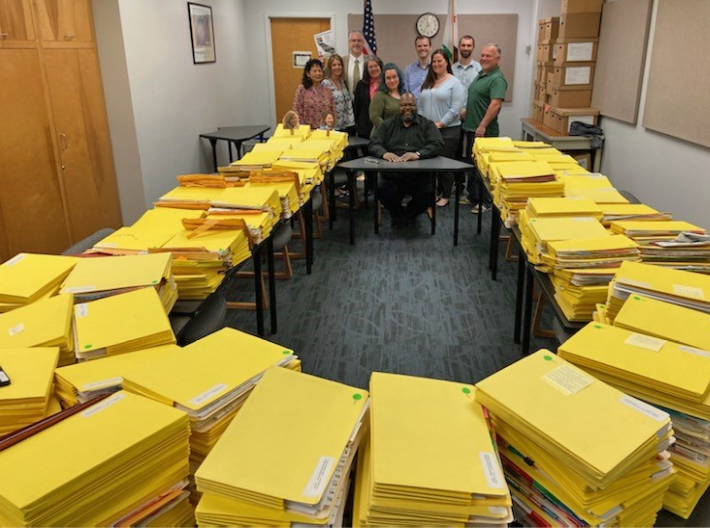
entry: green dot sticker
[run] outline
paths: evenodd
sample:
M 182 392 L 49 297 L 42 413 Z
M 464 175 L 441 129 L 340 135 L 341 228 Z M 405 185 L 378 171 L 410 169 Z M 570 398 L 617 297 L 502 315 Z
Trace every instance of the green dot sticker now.
M 158 282 L 158 280 L 154 280 L 153 279 L 152 284 L 157 284 Z
M 288 350 L 285 350 L 281 353 L 284 355 L 289 355 L 292 353 Z
M 544 358 L 547 361 L 552 361 L 553 358 L 549 355 L 545 355 Z
M 93 347 L 93 345 L 89 344 L 88 344 L 83 348 L 88 349 L 89 349 Z
M 353 400 L 358 401 L 362 399 L 362 395 L 357 393 L 356 393 L 352 395 Z
M 601 325 L 596 324 L 595 323 L 594 328 L 599 329 L 603 328 L 602 327 Z
M 639 299 L 640 301 L 640 297 L 638 296 L 634 296 L 633 299 L 638 301 Z
M 472 392 L 471 391 L 468 387 L 463 387 L 462 390 L 463 393 L 467 395 L 468 395 Z

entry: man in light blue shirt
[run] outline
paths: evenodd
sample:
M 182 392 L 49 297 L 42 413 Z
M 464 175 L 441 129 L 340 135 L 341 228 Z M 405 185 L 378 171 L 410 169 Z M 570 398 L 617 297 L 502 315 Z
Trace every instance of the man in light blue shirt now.
M 406 66 L 404 73 L 404 83 L 405 91 L 412 93 L 418 101 L 421 91 L 421 87 L 427 75 L 429 67 L 431 50 L 431 40 L 427 37 L 419 35 L 415 40 L 415 46 L 418 57 L 418 60 Z

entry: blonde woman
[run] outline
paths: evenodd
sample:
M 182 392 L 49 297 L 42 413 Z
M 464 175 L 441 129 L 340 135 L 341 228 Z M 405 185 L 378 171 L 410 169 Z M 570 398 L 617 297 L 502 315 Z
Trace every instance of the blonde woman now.
M 325 78 L 322 84 L 327 87 L 332 91 L 335 108 L 335 130 L 344 131 L 351 135 L 354 131 L 355 125 L 355 121 L 352 101 L 348 87 L 345 81 L 343 60 L 341 56 L 334 54 L 329 57 L 326 62 Z

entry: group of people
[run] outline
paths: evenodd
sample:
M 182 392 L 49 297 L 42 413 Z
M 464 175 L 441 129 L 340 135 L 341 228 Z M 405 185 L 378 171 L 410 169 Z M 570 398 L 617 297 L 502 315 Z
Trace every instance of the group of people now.
M 302 79 L 295 96 L 293 107 L 301 122 L 315 128 L 327 127 L 370 139 L 370 154 L 392 162 L 401 162 L 441 155 L 449 158 L 470 160 L 472 146 L 476 137 L 495 137 L 499 132 L 497 119 L 507 88 L 507 82 L 499 68 L 501 49 L 495 44 L 488 44 L 481 50 L 480 63 L 472 59 L 476 41 L 469 34 L 461 37 L 458 44 L 459 60 L 453 64 L 444 49 L 431 50 L 431 39 L 419 35 L 415 40 L 417 59 L 402 71 L 393 63 L 384 64 L 378 57 L 364 55 L 365 40 L 361 31 L 350 31 L 348 42 L 349 50 L 348 56 L 332 55 L 325 61 L 313 58 L 305 65 Z M 385 174 L 381 178 L 380 197 L 383 205 L 389 210 L 395 225 L 410 222 L 428 207 L 433 192 L 430 175 Z M 437 183 L 437 206 L 447 206 L 453 189 L 454 174 L 440 174 Z M 401 204 L 405 195 L 412 196 L 405 209 Z M 469 197 L 475 196 L 471 178 L 469 182 Z M 475 203 L 472 212 L 479 211 Z

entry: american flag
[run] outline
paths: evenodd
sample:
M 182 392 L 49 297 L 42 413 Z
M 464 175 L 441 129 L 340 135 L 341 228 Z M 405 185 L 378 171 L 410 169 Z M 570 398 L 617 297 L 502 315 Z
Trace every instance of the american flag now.
M 369 55 L 377 55 L 377 46 L 373 13 L 372 9 L 371 0 L 365 0 L 364 10 L 363 33 L 366 43 L 366 53 Z

